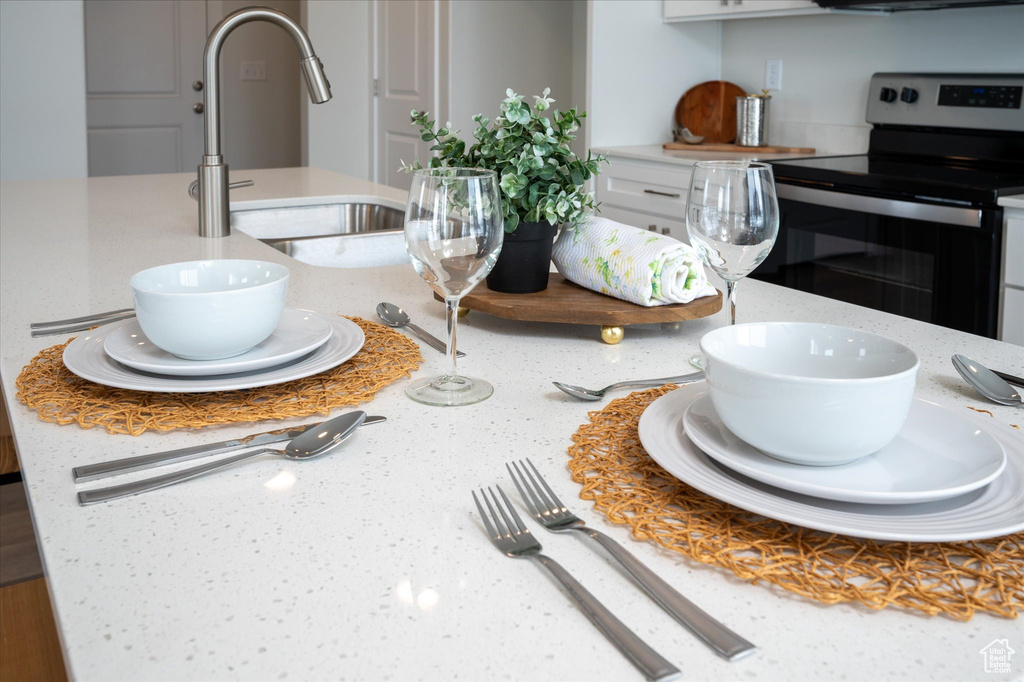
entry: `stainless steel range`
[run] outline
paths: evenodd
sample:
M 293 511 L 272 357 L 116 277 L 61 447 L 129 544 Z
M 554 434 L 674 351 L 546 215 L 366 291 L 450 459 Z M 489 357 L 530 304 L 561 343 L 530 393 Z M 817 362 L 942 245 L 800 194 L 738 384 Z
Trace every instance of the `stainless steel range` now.
M 871 78 L 866 120 L 872 124 L 868 154 L 773 161 L 782 217 L 780 236 L 771 254 L 751 277 L 993 338 L 997 335 L 1003 218 L 997 199 L 1001 196 L 1024 193 L 1024 74 L 954 74 L 878 73 Z M 1024 254 L 1007 254 L 1011 258 L 1024 258 Z

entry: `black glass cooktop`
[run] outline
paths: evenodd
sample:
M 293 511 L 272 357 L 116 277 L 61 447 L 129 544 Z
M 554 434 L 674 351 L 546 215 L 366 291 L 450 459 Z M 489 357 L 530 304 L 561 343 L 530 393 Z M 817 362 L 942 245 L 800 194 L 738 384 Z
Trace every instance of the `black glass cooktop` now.
M 891 156 L 862 155 L 776 160 L 772 164 L 776 180 L 785 183 L 830 188 L 851 193 L 956 205 L 986 206 L 995 204 L 998 197 L 1024 193 L 1024 165 L 979 166 L 948 159 L 923 161 Z

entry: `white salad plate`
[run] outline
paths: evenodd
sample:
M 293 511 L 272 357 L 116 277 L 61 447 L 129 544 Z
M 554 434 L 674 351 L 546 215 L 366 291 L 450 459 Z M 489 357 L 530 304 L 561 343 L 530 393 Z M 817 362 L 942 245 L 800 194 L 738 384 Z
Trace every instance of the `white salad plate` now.
M 1006 459 L 1004 449 L 992 435 L 952 410 L 921 399 L 913 399 L 907 419 L 896 438 L 877 452 L 850 463 L 834 466 L 809 466 L 790 463 L 773 458 L 740 439 L 727 428 L 717 413 L 710 396 L 706 395 L 692 402 L 683 415 L 683 431 L 702 452 L 733 470 L 756 480 L 790 491 L 833 500 L 871 504 L 902 504 L 933 501 L 967 493 L 991 482 L 1004 470 Z
M 63 356 L 64 364 L 71 372 L 84 379 L 108 386 L 133 390 L 155 392 L 186 393 L 235 390 L 278 384 L 326 371 L 346 361 L 360 350 L 365 339 L 361 328 L 349 320 L 336 316 L 325 316 L 332 327 L 332 333 L 328 341 L 306 355 L 289 362 L 260 370 L 204 377 L 176 377 L 147 373 L 124 366 L 107 355 L 103 347 L 106 336 L 117 328 L 121 323 L 113 323 L 78 336 L 66 347 Z
M 1024 530 L 1024 441 L 1019 432 L 988 417 L 966 415 L 979 430 L 987 431 L 1003 446 L 1007 459 L 1005 470 L 986 486 L 964 494 L 938 501 L 895 505 L 865 504 L 828 500 L 780 489 L 731 471 L 705 455 L 683 432 L 682 416 L 691 403 L 707 394 L 705 384 L 694 384 L 681 387 L 659 398 L 645 410 L 639 422 L 639 437 L 648 454 L 670 474 L 698 490 L 750 512 L 813 529 L 884 541 L 953 542 L 992 538 Z
M 210 376 L 252 371 L 280 365 L 309 353 L 325 343 L 332 336 L 333 328 L 328 318 L 318 313 L 291 308 L 285 308 L 279 322 L 269 337 L 245 353 L 221 360 L 187 360 L 160 349 L 147 338 L 136 319 L 127 320 L 107 334 L 102 348 L 113 359 L 134 369 L 152 373 L 176 376 Z

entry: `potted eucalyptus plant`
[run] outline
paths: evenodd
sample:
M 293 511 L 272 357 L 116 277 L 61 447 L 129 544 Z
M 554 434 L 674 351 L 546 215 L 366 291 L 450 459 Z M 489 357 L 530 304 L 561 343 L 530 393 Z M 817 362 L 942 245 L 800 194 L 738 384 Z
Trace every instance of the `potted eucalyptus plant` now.
M 550 119 L 546 114 L 554 100 L 548 97 L 551 89 L 545 88 L 532 107 L 510 88 L 500 106 L 500 114 L 493 122 L 481 114 L 474 116 L 476 142 L 469 145 L 448 125 L 438 128 L 427 112 L 411 111 L 412 124 L 418 126 L 423 141 L 434 142 L 429 167 L 471 167 L 495 170 L 500 178 L 505 237 L 501 253 L 487 280 L 489 289 L 510 293 L 530 293 L 545 289 L 547 285 L 552 246 L 558 227 L 578 229 L 596 207 L 593 194 L 584 190 L 585 183 L 599 172 L 599 164 L 607 161 L 603 155 L 594 156 L 588 151 L 586 160 L 578 158 L 568 147 L 587 112 L 552 110 Z M 403 167 L 410 171 L 421 167 L 419 160 Z

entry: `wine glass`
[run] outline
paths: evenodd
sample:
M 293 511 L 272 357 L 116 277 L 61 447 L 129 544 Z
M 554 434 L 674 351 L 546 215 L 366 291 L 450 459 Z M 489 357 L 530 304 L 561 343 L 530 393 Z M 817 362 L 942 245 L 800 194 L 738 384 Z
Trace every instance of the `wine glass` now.
M 493 393 L 493 386 L 482 379 L 458 376 L 456 366 L 456 335 L 458 303 L 492 268 L 501 249 L 504 234 L 499 182 L 496 171 L 471 168 L 431 168 L 414 171 L 405 218 L 405 241 L 410 258 L 417 272 L 445 302 L 447 317 L 447 345 L 445 373 L 439 377 L 420 379 L 405 389 L 408 396 L 421 403 L 442 406 L 468 405 L 482 401 Z
M 686 213 L 687 234 L 705 265 L 725 281 L 731 325 L 736 323 L 736 286 L 739 280 L 751 273 L 767 257 L 775 242 L 778 233 L 780 218 L 773 172 L 770 164 L 748 161 L 705 161 L 695 163 L 689 191 Z M 701 367 L 699 355 L 691 359 L 691 364 Z

